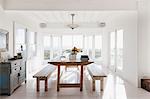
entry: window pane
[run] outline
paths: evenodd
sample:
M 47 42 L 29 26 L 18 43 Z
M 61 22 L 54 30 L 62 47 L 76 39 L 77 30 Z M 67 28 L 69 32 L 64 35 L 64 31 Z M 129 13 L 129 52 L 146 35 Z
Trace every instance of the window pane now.
M 51 47 L 49 46 L 51 46 L 51 42 L 49 41 L 51 41 L 50 36 L 44 36 L 44 49 L 46 50 L 50 50 Z
M 55 58 L 59 56 L 60 56 L 60 50 L 54 50 L 53 53 L 53 58 Z
M 60 49 L 61 45 L 61 43 L 60 39 L 61 41 L 60 37 L 53 37 L 53 50 L 56 49 L 54 50 L 59 49 Z
M 77 47 L 78 48 L 83 48 L 83 36 L 81 35 L 74 35 L 73 38 L 73 46 Z
M 25 44 L 25 31 L 26 33 L 25 29 L 17 29 L 15 36 L 16 45 L 17 44 Z
M 110 49 L 111 47 L 110 53 L 111 57 L 110 58 L 110 65 L 113 66 L 115 65 L 115 32 L 111 32 L 110 39 Z
M 31 44 L 35 44 L 35 32 L 29 32 L 28 35 L 30 45 Z
M 44 42 L 44 58 L 45 60 L 49 60 L 50 59 L 50 55 L 51 45 L 51 37 L 49 36 L 44 36 L 44 40 L 43 38 Z
M 50 59 L 50 50 L 44 50 L 44 59 L 46 60 Z
M 72 44 L 73 46 L 72 41 L 72 36 L 70 35 L 64 35 L 66 36 L 62 36 L 62 45 L 63 49 L 71 49 L 73 47 Z
M 101 56 L 102 46 L 102 36 L 100 35 L 96 35 L 95 38 L 95 57 L 97 60 L 101 60 Z
M 21 52 L 21 45 L 24 46 L 25 46 L 25 37 L 26 29 L 21 28 L 17 28 L 19 29 L 16 29 L 15 38 L 15 53 L 17 53 Z M 24 49 L 22 50 L 25 50 L 25 47 L 23 47 Z
M 123 30 L 118 30 L 117 33 L 117 68 L 122 70 L 123 68 Z
M 85 51 L 88 56 L 89 54 L 89 57 L 92 57 L 92 36 L 86 36 L 85 39 L 85 47 L 84 51 Z

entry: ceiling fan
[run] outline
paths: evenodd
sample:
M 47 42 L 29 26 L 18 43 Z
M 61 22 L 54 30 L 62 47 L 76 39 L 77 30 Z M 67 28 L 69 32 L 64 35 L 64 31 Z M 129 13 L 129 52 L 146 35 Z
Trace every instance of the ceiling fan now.
M 70 14 L 72 19 L 72 20 L 71 24 L 66 25 L 73 30 L 74 29 L 80 26 L 78 24 L 74 24 L 74 18 L 75 14 Z

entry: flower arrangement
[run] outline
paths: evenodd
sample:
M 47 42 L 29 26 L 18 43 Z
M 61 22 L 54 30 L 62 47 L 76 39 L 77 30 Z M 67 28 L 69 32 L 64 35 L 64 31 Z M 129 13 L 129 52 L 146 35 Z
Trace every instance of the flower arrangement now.
M 71 51 L 72 51 L 71 54 L 75 55 L 80 52 L 82 52 L 82 50 L 78 48 L 74 47 L 73 48 Z

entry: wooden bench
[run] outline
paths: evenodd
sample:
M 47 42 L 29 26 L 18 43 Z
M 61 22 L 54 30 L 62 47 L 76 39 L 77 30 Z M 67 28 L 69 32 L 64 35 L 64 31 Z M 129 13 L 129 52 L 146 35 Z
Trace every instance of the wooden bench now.
M 104 81 L 104 77 L 108 77 L 107 76 L 101 68 L 98 68 L 101 66 L 94 64 L 92 64 L 88 66 L 87 69 L 93 81 L 92 80 L 93 84 L 92 82 L 93 91 L 95 91 L 95 80 L 100 80 L 101 81 L 100 84 L 100 90 L 103 91 L 104 83 L 103 85 Z
M 36 80 L 37 86 L 36 85 L 37 91 L 41 91 L 39 90 L 40 86 L 40 80 L 45 80 L 45 91 L 48 91 L 48 79 L 53 72 L 55 71 L 56 67 L 52 65 L 49 65 L 47 66 L 38 72 L 32 77 L 35 78 L 36 78 L 37 82 Z

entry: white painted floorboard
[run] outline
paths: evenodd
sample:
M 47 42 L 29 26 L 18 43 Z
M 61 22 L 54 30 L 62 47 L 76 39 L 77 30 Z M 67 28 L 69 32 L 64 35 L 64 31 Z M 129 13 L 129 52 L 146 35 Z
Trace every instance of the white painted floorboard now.
M 105 80 L 105 87 L 104 92 L 100 92 L 99 88 L 100 88 L 99 83 L 101 82 L 97 81 L 96 84 L 96 90 L 94 93 L 92 90 L 92 84 L 90 76 L 88 76 L 88 74 L 85 70 L 84 75 L 84 84 L 83 93 L 82 91 L 81 93 L 79 88 L 60 88 L 60 90 L 58 93 L 56 90 L 56 72 L 53 74 L 49 80 L 49 88 L 48 92 L 45 92 L 44 89 L 44 82 L 41 82 L 40 91 L 41 92 L 36 92 L 36 80 L 32 78 L 32 74 L 31 76 L 30 80 L 29 78 L 26 84 L 23 83 L 11 96 L 0 96 L 0 99 L 150 99 L 150 92 L 148 92 L 140 88 L 137 88 L 131 85 L 123 80 L 119 77 L 114 75 L 111 73 L 110 72 L 108 76 Z M 74 80 L 75 76 L 75 72 L 71 73 L 73 74 L 69 73 L 64 76 L 66 77 L 65 82 L 68 80 L 69 81 Z M 77 78 L 79 79 L 78 76 Z

